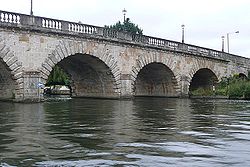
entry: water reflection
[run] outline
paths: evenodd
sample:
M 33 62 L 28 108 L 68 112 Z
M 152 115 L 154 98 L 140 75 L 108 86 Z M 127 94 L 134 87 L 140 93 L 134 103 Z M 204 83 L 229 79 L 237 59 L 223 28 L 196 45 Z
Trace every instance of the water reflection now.
M 46 152 L 46 150 L 43 150 L 43 142 L 42 138 L 44 137 L 43 132 L 44 134 L 44 112 L 42 104 L 28 104 L 24 105 L 16 103 L 1 103 L 1 109 L 4 109 L 5 112 L 1 112 L 0 119 L 1 117 L 4 121 L 1 120 L 1 126 L 0 132 L 4 137 L 0 139 L 1 148 L 0 155 L 1 159 L 6 159 L 14 164 L 17 162 L 21 163 L 26 160 L 41 156 L 42 152 Z
M 250 159 L 248 155 L 250 152 L 250 103 L 243 101 L 213 100 L 201 100 L 154 98 L 137 98 L 132 101 L 122 100 L 78 99 L 49 102 L 37 104 L 0 103 L 0 166 L 6 166 L 10 165 L 17 166 L 101 166 L 218 166 L 246 166 L 250 163 Z

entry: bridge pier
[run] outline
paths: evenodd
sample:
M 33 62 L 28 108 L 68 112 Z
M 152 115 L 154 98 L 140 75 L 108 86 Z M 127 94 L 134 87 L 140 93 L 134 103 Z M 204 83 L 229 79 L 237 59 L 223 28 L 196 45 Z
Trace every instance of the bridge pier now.
M 121 81 L 121 91 L 120 98 L 126 99 L 130 99 L 133 98 L 133 94 L 132 85 L 131 75 L 129 74 L 121 74 L 120 83 Z
M 182 74 L 180 82 L 181 88 L 180 93 L 180 97 L 185 98 L 189 97 L 189 80 L 187 76 L 183 75 Z
M 19 92 L 20 95 L 18 96 L 16 96 L 15 101 L 18 102 L 39 102 L 43 101 L 43 85 L 41 82 L 41 76 L 40 72 L 34 71 L 26 71 L 28 72 L 23 72 L 23 85 L 18 92 Z

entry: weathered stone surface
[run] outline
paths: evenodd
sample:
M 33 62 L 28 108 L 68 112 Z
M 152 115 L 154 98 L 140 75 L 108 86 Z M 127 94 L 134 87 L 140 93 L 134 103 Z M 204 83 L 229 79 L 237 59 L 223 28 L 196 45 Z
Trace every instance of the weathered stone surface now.
M 0 73 L 0 86 L 6 87 L 6 92 L 0 88 L 0 93 L 3 97 L 10 98 L 14 92 L 16 98 L 31 99 L 40 99 L 38 83 L 45 83 L 52 69 L 55 65 L 59 65 L 68 73 L 71 78 L 72 95 L 76 96 L 99 97 L 110 97 L 114 98 L 131 97 L 135 95 L 150 96 L 187 96 L 189 92 L 192 79 L 199 70 L 206 69 L 209 73 L 204 72 L 204 77 L 215 77 L 218 81 L 223 77 L 239 73 L 247 75 L 249 68 L 250 60 L 240 57 L 230 57 L 227 62 L 226 55 L 214 57 L 209 57 L 210 52 L 205 50 L 204 56 L 195 54 L 191 48 L 183 53 L 175 52 L 178 49 L 175 43 L 171 44 L 160 40 L 156 40 L 157 46 L 145 45 L 142 43 L 130 42 L 132 38 L 123 35 L 126 40 L 117 37 L 115 40 L 110 36 L 104 39 L 99 36 L 95 37 L 80 36 L 69 34 L 70 35 L 46 31 L 27 31 L 20 28 L 10 31 L 0 26 L 0 33 L 1 37 L 0 48 L 0 69 L 3 69 Z M 172 50 L 161 47 L 164 45 L 176 49 Z
M 29 43 L 29 38 L 28 34 L 21 34 L 19 37 L 19 41 L 21 42 L 25 42 Z

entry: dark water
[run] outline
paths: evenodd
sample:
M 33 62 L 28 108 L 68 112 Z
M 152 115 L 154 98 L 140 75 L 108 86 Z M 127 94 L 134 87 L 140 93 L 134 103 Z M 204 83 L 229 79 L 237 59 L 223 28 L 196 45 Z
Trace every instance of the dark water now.
M 70 100 L 49 102 L 38 104 L 21 104 L 0 102 L 0 166 L 5 167 L 16 166 L 59 167 L 74 166 L 78 167 L 85 166 L 122 166 L 126 167 L 145 166 L 161 167 L 170 166 L 237 166 L 241 167 L 250 166 L 250 102 L 244 101 L 209 100 L 170 99 L 160 98 L 139 98 L 132 101 L 86 99 L 76 99 Z

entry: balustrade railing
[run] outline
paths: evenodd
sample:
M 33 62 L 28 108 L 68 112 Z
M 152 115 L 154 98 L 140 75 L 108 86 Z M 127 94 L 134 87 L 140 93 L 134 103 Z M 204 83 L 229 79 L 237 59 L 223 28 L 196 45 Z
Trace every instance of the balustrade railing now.
M 93 34 L 97 33 L 97 27 L 89 25 L 87 25 L 80 23 L 76 23 L 68 22 L 68 30 L 71 32 L 83 33 L 88 34 Z
M 62 29 L 62 25 L 61 21 L 56 20 L 52 19 L 41 18 L 42 22 L 41 27 L 55 29 L 61 30 Z
M 101 38 L 99 37 L 118 40 L 125 40 L 125 41 L 137 44 L 144 45 L 166 49 L 181 52 L 194 54 L 196 55 L 210 57 L 219 59 L 228 60 L 234 61 L 237 56 L 222 52 L 210 49 L 187 44 L 169 40 L 142 35 L 136 34 L 131 34 L 110 29 L 103 27 L 101 27 L 90 25 L 65 21 L 42 17 L 28 15 L 10 12 L 2 11 L 0 9 L 0 26 L 9 26 L 28 27 L 32 29 L 45 29 L 58 32 L 70 33 L 79 34 L 79 35 L 84 34 L 90 35 L 94 38 L 96 37 Z M 243 61 L 249 61 L 246 57 Z
M 142 43 L 147 44 L 148 42 L 148 37 L 142 35 L 134 34 L 132 36 L 132 41 L 139 43 Z
M 10 12 L 0 11 L 0 22 L 15 24 L 20 24 L 20 14 Z
M 180 43 L 175 42 L 171 41 L 167 41 L 167 46 L 166 44 L 167 48 L 169 48 L 174 50 L 178 50 L 177 49 L 180 44 Z
M 103 36 L 109 38 L 118 38 L 118 31 L 111 29 L 107 28 L 103 28 Z
M 209 50 L 204 48 L 199 48 L 199 52 L 203 55 L 208 56 L 209 54 Z

